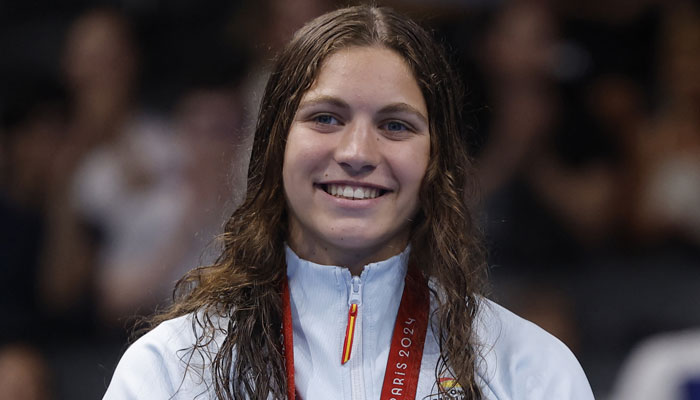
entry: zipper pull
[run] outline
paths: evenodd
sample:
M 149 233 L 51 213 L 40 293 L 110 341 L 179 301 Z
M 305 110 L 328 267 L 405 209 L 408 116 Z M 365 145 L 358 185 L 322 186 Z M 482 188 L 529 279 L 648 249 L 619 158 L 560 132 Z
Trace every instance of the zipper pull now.
M 362 284 L 360 276 L 353 276 L 351 282 L 351 289 L 348 304 L 350 305 L 354 304 L 361 305 L 362 301 Z
M 360 277 L 354 276 L 351 282 L 350 293 L 348 302 L 349 304 L 348 320 L 344 342 L 342 351 L 341 364 L 345 364 L 350 359 L 353 341 L 356 321 L 359 306 L 362 301 L 362 286 Z

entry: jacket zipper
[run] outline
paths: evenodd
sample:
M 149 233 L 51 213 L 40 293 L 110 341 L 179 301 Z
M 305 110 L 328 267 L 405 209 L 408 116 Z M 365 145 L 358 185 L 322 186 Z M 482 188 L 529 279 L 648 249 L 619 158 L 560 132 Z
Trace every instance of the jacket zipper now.
M 351 282 L 348 302 L 349 308 L 348 317 L 348 321 L 342 359 L 343 364 L 350 361 L 350 368 L 352 395 L 352 400 L 360 400 L 364 398 L 364 380 L 362 366 L 362 321 L 360 317 L 360 307 L 362 304 L 362 284 L 360 276 L 353 276 Z M 354 347 L 354 355 L 352 353 Z

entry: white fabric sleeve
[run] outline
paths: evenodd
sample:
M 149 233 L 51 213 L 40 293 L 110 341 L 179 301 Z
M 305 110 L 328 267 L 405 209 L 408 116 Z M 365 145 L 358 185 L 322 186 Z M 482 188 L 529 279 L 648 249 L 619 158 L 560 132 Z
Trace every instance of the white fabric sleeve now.
M 485 364 L 480 376 L 484 383 L 485 397 L 489 399 L 508 400 L 594 400 L 590 385 L 583 370 L 578 361 L 565 344 L 533 323 L 521 318 L 493 302 L 487 302 L 483 312 L 486 318 L 482 319 L 484 326 L 480 336 L 486 346 L 483 360 Z
M 195 340 L 190 317 L 184 316 L 163 323 L 136 341 L 129 347 L 119 362 L 103 400 L 131 400 L 184 399 L 207 398 L 206 395 L 211 386 L 207 371 L 208 364 L 201 352 L 193 352 L 192 348 Z

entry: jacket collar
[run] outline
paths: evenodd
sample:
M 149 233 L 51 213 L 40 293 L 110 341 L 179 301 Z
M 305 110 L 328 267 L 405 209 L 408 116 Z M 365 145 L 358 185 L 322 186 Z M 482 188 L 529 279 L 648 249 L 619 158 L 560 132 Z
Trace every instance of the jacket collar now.
M 318 312 L 318 307 L 330 307 L 336 304 L 348 304 L 350 284 L 352 280 L 352 276 L 347 268 L 337 266 L 321 265 L 302 259 L 290 248 L 286 245 L 287 273 L 291 295 L 300 317 L 309 312 Z M 370 318 L 388 318 L 392 321 L 397 311 L 403 289 L 410 247 L 409 245 L 403 252 L 386 260 L 366 265 L 360 276 L 362 287 L 362 305 L 369 305 L 373 310 L 372 315 L 365 315 Z

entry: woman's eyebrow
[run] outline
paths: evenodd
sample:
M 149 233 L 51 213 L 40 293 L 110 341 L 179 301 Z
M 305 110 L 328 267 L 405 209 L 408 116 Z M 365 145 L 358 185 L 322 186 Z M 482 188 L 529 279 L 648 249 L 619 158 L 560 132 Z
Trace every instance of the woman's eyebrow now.
M 338 97 L 325 95 L 320 95 L 322 96 L 313 97 L 307 100 L 303 100 L 299 106 L 299 110 L 306 108 L 315 106 L 321 104 L 331 105 L 338 108 L 345 109 L 349 109 L 350 107 L 348 103 Z M 387 105 L 379 110 L 378 114 L 405 113 L 412 114 L 425 124 L 428 125 L 428 121 L 426 116 L 415 108 L 406 103 L 400 102 Z
M 414 115 L 424 123 L 428 126 L 428 121 L 426 116 L 415 108 L 410 105 L 406 103 L 395 103 L 385 106 L 377 113 L 381 114 L 402 113 L 408 113 Z
M 337 97 L 325 95 L 321 95 L 307 100 L 302 101 L 298 108 L 301 109 L 314 106 L 321 104 L 326 104 L 331 105 L 335 107 L 346 109 L 350 108 L 349 104 Z

